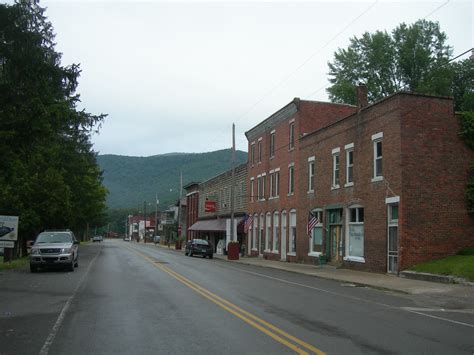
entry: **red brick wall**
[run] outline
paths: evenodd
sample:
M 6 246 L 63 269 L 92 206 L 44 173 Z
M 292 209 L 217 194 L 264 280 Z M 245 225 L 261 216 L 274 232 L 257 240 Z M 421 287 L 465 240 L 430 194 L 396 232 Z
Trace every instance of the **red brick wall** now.
M 465 192 L 468 176 L 468 168 L 474 159 L 474 153 L 462 141 L 459 136 L 459 119 L 454 115 L 452 102 L 449 98 L 436 100 L 426 97 L 407 96 L 403 98 L 404 118 L 402 122 L 402 141 L 403 211 L 404 215 L 402 228 L 403 234 L 400 247 L 401 251 L 401 268 L 404 269 L 421 262 L 454 254 L 462 248 L 474 245 L 474 218 L 467 213 Z
M 400 139 L 399 102 L 398 97 L 394 97 L 382 104 L 369 107 L 360 113 L 308 136 L 301 140 L 300 159 L 302 165 L 299 174 L 305 185 L 299 188 L 298 223 L 297 259 L 302 262 L 315 263 L 314 258 L 309 256 L 309 238 L 306 234 L 306 228 L 308 211 L 315 208 L 324 208 L 330 205 L 340 204 L 343 208 L 343 236 L 345 237 L 347 207 L 353 204 L 361 205 L 364 209 L 364 251 L 365 263 L 351 262 L 344 262 L 346 267 L 382 272 L 386 272 L 387 262 L 387 208 L 384 198 L 401 194 L 400 151 Z M 373 172 L 373 148 L 372 135 L 383 131 L 383 181 L 372 182 Z M 353 175 L 354 187 L 344 187 L 346 180 L 346 156 L 345 145 L 354 143 L 354 162 Z M 340 189 L 331 189 L 332 181 L 332 149 L 340 147 Z M 307 159 L 315 155 L 316 177 L 314 193 L 308 193 L 307 179 L 308 169 Z
M 356 107 L 327 103 L 295 100 L 298 110 L 296 114 L 274 126 L 268 126 L 262 135 L 263 157 L 262 162 L 258 163 L 258 137 L 255 137 L 255 145 L 256 163 L 252 167 L 251 160 L 251 144 L 253 140 L 249 142 L 248 148 L 249 156 L 248 175 L 249 191 L 250 193 L 250 179 L 254 176 L 254 195 L 257 195 L 257 175 L 266 173 L 265 190 L 266 201 L 248 202 L 248 214 L 263 213 L 266 217 L 266 213 L 285 210 L 288 214 L 291 209 L 296 209 L 298 204 L 297 198 L 298 190 L 301 184 L 299 174 L 300 164 L 298 160 L 299 140 L 301 136 L 342 118 L 355 111 Z M 269 171 L 276 169 L 280 168 L 279 198 L 268 200 L 270 184 Z M 289 163 L 294 163 L 295 175 L 294 187 L 295 191 L 294 195 L 288 196 L 288 167 Z M 295 119 L 295 148 L 289 151 L 289 122 Z M 275 155 L 272 159 L 269 155 L 270 135 L 271 130 L 276 130 Z M 270 253 L 265 253 L 264 258 L 280 260 L 280 254 Z M 296 257 L 288 257 L 291 261 L 295 261 Z M 264 235 L 267 229 L 264 225 Z
M 400 196 L 399 213 L 399 271 L 419 262 L 454 254 L 461 248 L 474 245 L 474 220 L 466 212 L 465 188 L 467 181 L 467 170 L 474 158 L 473 152 L 467 148 L 458 136 L 459 124 L 453 112 L 452 100 L 416 95 L 398 94 L 367 108 L 349 118 L 302 138 L 300 147 L 298 176 L 302 184 L 298 190 L 298 222 L 297 261 L 313 263 L 315 258 L 308 256 L 309 239 L 306 235 L 306 227 L 308 210 L 341 203 L 346 214 L 346 208 L 352 204 L 358 204 L 364 207 L 364 263 L 349 261 L 344 262 L 345 267 L 381 272 L 387 272 L 387 212 L 386 197 Z M 372 182 L 373 168 L 373 148 L 372 135 L 383 131 L 383 181 Z M 344 187 L 346 176 L 346 158 L 344 146 L 354 142 L 354 187 Z M 331 190 L 332 174 L 332 149 L 340 146 L 340 189 Z M 307 158 L 311 156 L 316 156 L 316 182 L 314 194 L 307 194 Z

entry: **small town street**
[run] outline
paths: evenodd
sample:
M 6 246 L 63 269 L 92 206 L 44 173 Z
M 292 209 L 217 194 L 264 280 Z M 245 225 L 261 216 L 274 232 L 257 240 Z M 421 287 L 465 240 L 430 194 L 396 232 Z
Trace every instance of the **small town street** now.
M 474 350 L 474 311 L 468 301 L 461 303 L 462 298 L 452 301 L 444 294 L 428 293 L 413 295 L 366 287 L 269 268 L 227 261 L 217 258 L 186 257 L 183 253 L 150 244 L 140 244 L 118 240 L 106 240 L 102 243 L 80 244 L 79 268 L 72 272 L 50 270 L 32 274 L 27 269 L 0 272 L 0 354 L 131 354 L 180 354 L 185 353 L 208 354 L 247 353 L 268 354 L 311 353 L 324 354 L 421 354 L 472 354 Z M 439 305 L 452 305 L 451 309 L 439 310 Z

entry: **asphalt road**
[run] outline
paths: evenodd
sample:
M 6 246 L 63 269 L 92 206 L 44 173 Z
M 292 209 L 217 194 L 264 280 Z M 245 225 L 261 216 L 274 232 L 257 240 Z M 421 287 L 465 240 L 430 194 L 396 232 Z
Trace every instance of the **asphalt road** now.
M 469 310 L 444 314 L 429 312 L 420 298 L 350 285 L 281 271 L 195 257 L 187 257 L 180 253 L 159 247 L 120 241 L 107 240 L 101 243 L 80 246 L 79 267 L 74 272 L 48 271 L 32 274 L 25 270 L 0 272 L 0 354 L 179 354 L 183 353 L 204 354 L 284 354 L 291 353 L 364 354 L 474 354 L 474 314 Z

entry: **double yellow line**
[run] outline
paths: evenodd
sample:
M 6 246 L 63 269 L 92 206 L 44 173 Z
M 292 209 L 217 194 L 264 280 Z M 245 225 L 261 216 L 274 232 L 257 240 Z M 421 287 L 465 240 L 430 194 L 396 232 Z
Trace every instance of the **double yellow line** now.
M 307 354 L 312 353 L 320 355 L 326 354 L 317 348 L 291 335 L 262 319 L 248 312 L 226 300 L 196 284 L 178 273 L 161 264 L 157 263 L 157 261 L 138 251 L 134 250 L 137 253 L 143 258 L 159 269 L 163 271 L 204 297 L 225 310 L 239 318 L 248 324 L 264 333 L 276 341 L 286 346 L 299 354 Z

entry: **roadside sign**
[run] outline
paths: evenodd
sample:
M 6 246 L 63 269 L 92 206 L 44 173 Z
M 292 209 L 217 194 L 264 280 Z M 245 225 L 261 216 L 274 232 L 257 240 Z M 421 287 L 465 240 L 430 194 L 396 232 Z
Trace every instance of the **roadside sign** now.
M 0 241 L 16 241 L 18 238 L 18 225 L 19 217 L 17 216 L 6 216 L 0 215 Z
M 0 248 L 14 248 L 14 241 L 4 241 L 0 240 Z

